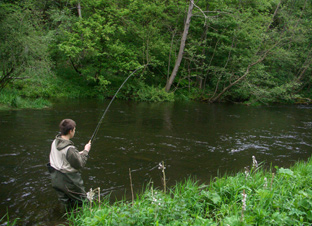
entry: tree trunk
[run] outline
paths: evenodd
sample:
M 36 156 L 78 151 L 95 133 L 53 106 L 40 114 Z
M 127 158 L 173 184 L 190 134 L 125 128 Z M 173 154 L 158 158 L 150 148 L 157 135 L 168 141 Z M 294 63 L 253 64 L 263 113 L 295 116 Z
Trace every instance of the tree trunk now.
M 81 9 L 80 1 L 78 1 L 77 8 L 78 10 L 78 14 L 79 18 L 82 18 Z
M 9 76 L 14 72 L 14 68 L 11 68 L 9 72 L 5 73 L 4 74 L 2 78 L 0 80 L 0 91 L 7 85 L 10 80 L 11 77 Z
M 194 5 L 192 0 L 190 0 L 187 17 L 185 24 L 184 31 L 182 37 L 179 51 L 177 60 L 176 60 L 174 68 L 168 81 L 165 88 L 166 92 L 169 92 L 172 84 L 177 74 L 181 61 L 182 60 L 185 46 L 185 44 L 189 29 L 190 25 L 191 18 L 192 16 L 192 12 Z
M 169 56 L 168 65 L 167 78 L 167 82 L 169 79 L 170 68 L 171 58 L 171 54 L 173 46 L 174 39 L 176 32 L 176 28 L 173 32 L 171 42 Z

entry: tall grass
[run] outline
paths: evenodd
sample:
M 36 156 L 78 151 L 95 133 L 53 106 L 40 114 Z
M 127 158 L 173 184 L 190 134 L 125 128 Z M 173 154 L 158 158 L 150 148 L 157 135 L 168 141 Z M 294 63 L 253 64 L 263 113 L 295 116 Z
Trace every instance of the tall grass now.
M 312 223 L 312 162 L 310 159 L 307 163 L 300 162 L 289 169 L 280 168 L 276 167 L 269 170 L 264 170 L 260 165 L 258 168 L 254 167 L 248 172 L 240 172 L 233 176 L 229 175 L 214 178 L 209 185 L 201 184 L 190 178 L 178 183 L 165 193 L 160 189 L 154 188 L 151 183 L 133 202 L 124 200 L 109 204 L 109 198 L 103 200 L 100 206 L 95 202 L 92 209 L 89 208 L 89 204 L 86 203 L 84 208 L 76 213 L 69 213 L 68 218 L 70 225 L 232 225 L 307 225 Z
M 0 221 L 1 225 L 12 226 L 18 225 L 17 224 L 19 220 L 19 218 L 13 219 L 15 220 L 10 220 L 8 211 L 7 209 L 7 213 L 3 216 L 0 218 Z

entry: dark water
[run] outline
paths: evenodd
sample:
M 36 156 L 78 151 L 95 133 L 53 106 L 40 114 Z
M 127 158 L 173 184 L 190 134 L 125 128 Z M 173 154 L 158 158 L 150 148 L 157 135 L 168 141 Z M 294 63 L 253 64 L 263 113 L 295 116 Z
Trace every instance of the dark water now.
M 299 160 L 307 160 L 312 154 L 312 106 L 288 106 L 250 107 L 238 105 L 209 104 L 189 102 L 185 103 L 140 103 L 121 101 L 115 101 L 108 112 L 92 147 L 91 157 L 82 173 L 86 189 L 101 187 L 103 196 L 111 193 L 112 197 L 130 197 L 129 167 L 132 171 L 132 178 L 135 190 L 140 191 L 151 179 L 155 186 L 161 186 L 161 175 L 156 166 L 163 160 L 167 166 L 166 173 L 169 186 L 190 176 L 194 176 L 202 182 L 207 182 L 219 172 L 235 172 L 252 163 L 252 155 L 256 156 L 258 162 L 265 162 L 265 166 L 274 165 L 287 167 Z M 90 138 L 103 111 L 109 102 L 92 101 L 88 101 L 56 103 L 52 109 L 40 110 L 0 111 L 0 167 L 1 171 L 0 198 L 0 219 L 8 210 L 10 219 L 21 218 L 19 225 L 54 225 L 62 222 L 56 195 L 50 185 L 50 178 L 45 167 L 47 162 L 51 144 L 58 130 L 58 124 L 64 118 L 73 118 L 77 123 L 76 134 L 73 141 L 80 150 Z

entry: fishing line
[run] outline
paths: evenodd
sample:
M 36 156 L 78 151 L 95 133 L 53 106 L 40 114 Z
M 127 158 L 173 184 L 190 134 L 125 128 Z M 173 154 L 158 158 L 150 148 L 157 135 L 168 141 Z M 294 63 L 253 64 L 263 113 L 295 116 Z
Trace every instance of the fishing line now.
M 95 137 L 97 134 L 101 124 L 110 106 L 114 100 L 116 96 L 120 90 L 130 77 L 134 74 L 140 69 L 146 66 L 147 65 L 144 65 L 138 68 L 127 77 L 121 85 L 117 91 L 108 105 L 99 121 L 92 136 L 91 137 L 90 141 L 88 142 L 93 143 L 95 142 L 92 142 Z

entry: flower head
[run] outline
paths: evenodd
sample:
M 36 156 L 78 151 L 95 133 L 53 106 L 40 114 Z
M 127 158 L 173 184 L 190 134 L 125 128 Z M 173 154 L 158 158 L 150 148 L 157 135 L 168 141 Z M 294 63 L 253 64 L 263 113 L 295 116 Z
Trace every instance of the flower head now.
M 87 199 L 91 202 L 93 200 L 95 193 L 92 189 L 91 187 L 90 190 L 90 191 L 86 193 L 87 195 Z
M 159 163 L 158 169 L 162 170 L 163 171 L 167 168 L 161 163 Z
M 264 181 L 264 188 L 267 188 L 267 178 L 265 176 Z
M 245 171 L 245 174 L 246 180 L 249 176 L 249 171 L 248 167 L 244 167 Z
M 246 208 L 246 204 L 247 194 L 245 192 L 241 195 L 243 196 L 242 204 L 243 202 L 243 207 L 242 207 L 245 212 Z
M 253 166 L 254 168 L 258 168 L 258 164 L 256 159 L 255 156 L 252 156 L 253 162 Z

